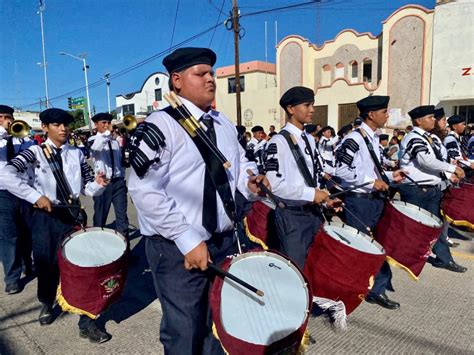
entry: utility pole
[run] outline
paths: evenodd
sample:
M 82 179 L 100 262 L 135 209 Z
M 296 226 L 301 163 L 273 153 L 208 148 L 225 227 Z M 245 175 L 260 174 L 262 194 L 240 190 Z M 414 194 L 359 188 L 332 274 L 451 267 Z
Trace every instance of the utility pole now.
M 241 110 L 241 90 L 240 81 L 239 44 L 239 34 L 240 30 L 239 19 L 239 11 L 238 7 L 237 0 L 232 0 L 233 7 L 232 12 L 232 16 L 234 35 L 235 67 L 236 92 L 236 101 L 237 121 L 237 125 L 242 125 Z
M 44 75 L 45 90 L 46 102 L 46 108 L 49 108 L 49 100 L 48 85 L 47 70 L 47 66 L 45 50 L 44 30 L 43 19 L 43 13 L 45 10 L 45 6 L 44 1 L 40 0 L 39 5 L 39 10 L 38 12 L 40 16 L 41 33 L 42 43 L 42 61 L 41 66 L 43 67 Z

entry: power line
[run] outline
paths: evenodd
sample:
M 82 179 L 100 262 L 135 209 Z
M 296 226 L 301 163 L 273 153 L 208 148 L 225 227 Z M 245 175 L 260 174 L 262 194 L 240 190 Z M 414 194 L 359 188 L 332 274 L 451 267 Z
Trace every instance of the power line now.
M 170 48 L 173 44 L 173 42 L 177 20 L 179 9 L 179 0 L 177 2 L 177 4 L 176 11 L 174 21 L 172 33 L 170 44 Z
M 220 15 L 222 15 L 226 16 L 228 15 L 223 12 L 223 7 L 225 0 L 223 0 L 223 1 L 222 5 L 220 9 L 214 4 L 212 0 L 208 0 L 209 4 L 216 10 L 218 11 Z
M 221 8 L 220 9 L 216 22 L 216 26 L 218 25 L 220 20 L 221 14 L 223 14 L 222 10 L 224 6 L 225 2 L 225 0 L 222 0 Z M 215 27 L 212 34 L 209 44 L 209 46 L 210 48 L 216 31 L 217 27 Z M 211 3 L 212 5 L 212 2 L 213 1 L 209 0 Z

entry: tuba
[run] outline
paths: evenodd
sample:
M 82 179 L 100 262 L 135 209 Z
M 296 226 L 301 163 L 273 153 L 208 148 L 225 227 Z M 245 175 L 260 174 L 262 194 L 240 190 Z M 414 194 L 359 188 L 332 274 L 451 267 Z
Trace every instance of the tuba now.
M 12 124 L 10 125 L 8 129 L 8 133 L 12 136 L 16 138 L 24 138 L 28 136 L 31 128 L 28 123 L 22 120 L 14 120 Z
M 138 123 L 137 119 L 132 115 L 127 115 L 123 118 L 123 122 L 124 126 L 128 131 L 132 131 L 133 130 L 137 127 Z

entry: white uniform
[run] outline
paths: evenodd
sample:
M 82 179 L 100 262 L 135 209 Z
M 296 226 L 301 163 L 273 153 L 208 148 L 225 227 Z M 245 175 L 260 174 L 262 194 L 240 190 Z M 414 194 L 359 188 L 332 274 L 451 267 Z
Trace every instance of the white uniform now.
M 203 191 L 205 172 L 205 165 L 201 155 L 195 144 L 180 124 L 164 111 L 152 113 L 145 122 L 153 124 L 150 133 L 156 137 L 161 136 L 159 141 L 162 145 L 146 139 L 131 144 L 138 144 L 138 156 L 140 163 L 147 167 L 142 176 L 137 175 L 136 168 L 131 171 L 128 183 L 129 191 L 137 210 L 141 234 L 148 236 L 160 235 L 175 242 L 182 254 L 186 254 L 203 241 L 208 240 L 211 236 L 202 225 L 203 205 Z M 213 117 L 218 147 L 231 164 L 230 169 L 226 170 L 231 190 L 234 197 L 236 187 L 247 199 L 255 199 L 247 187 L 249 177 L 246 170 L 251 169 L 256 175 L 257 171 L 256 164 L 245 159 L 245 152 L 236 139 L 237 133 L 235 127 L 227 117 L 221 113 L 211 110 L 205 113 L 188 100 L 180 98 L 194 116 L 198 119 L 205 114 Z M 234 225 L 225 212 L 222 201 L 218 195 L 217 200 L 217 232 L 230 231 Z
M 342 187 L 348 187 L 352 185 L 358 185 L 381 178 L 363 137 L 356 129 L 347 135 L 343 140 L 336 152 L 336 164 L 335 175 L 339 177 L 343 180 Z M 359 129 L 364 130 L 375 151 L 379 162 L 383 162 L 383 152 L 380 150 L 379 137 L 364 121 Z M 354 190 L 354 192 L 369 193 L 373 191 L 373 183 L 361 188 Z M 389 171 L 384 172 L 391 181 L 393 173 Z
M 443 160 L 444 156 L 441 147 L 438 151 L 438 155 L 440 159 L 438 159 L 436 153 L 430 143 L 430 140 L 434 142 L 436 148 L 440 142 L 435 135 L 432 135 L 419 127 L 416 127 L 402 139 L 400 150 L 400 167 L 407 171 L 412 179 L 416 181 L 429 180 L 422 184 L 429 185 L 434 185 L 443 186 L 442 180 L 449 179 L 451 173 L 454 173 L 456 166 L 449 163 Z M 407 184 L 411 181 L 405 181 Z
M 4 168 L 0 170 L 0 183 L 12 194 L 33 204 L 43 195 L 47 197 L 52 203 L 59 203 L 60 201 L 56 195 L 56 181 L 50 167 L 42 150 L 41 146 L 33 145 L 10 161 Z M 81 192 L 86 195 L 91 196 L 95 196 L 101 194 L 105 188 L 95 182 L 94 177 L 91 173 L 90 167 L 85 160 L 82 152 L 78 148 L 73 147 L 66 143 L 60 147 L 62 150 L 61 156 L 64 174 L 69 185 L 74 198 L 78 198 Z M 22 179 L 24 173 L 30 167 L 34 168 L 34 182 L 33 187 L 29 185 L 26 180 Z M 51 140 L 48 139 L 45 143 L 50 145 L 53 149 L 56 148 Z M 77 170 L 80 165 L 80 171 Z
M 319 141 L 319 151 L 321 154 L 326 163 L 328 163 L 333 166 L 334 166 L 334 148 L 338 141 L 339 140 L 337 136 L 335 137 L 327 138 L 323 136 L 322 136 Z
M 94 164 L 94 170 L 96 173 L 100 172 L 104 172 L 107 179 L 118 178 L 125 178 L 125 170 L 122 164 L 121 148 L 119 142 L 112 137 L 110 130 L 103 133 L 97 133 L 96 135 L 92 136 L 88 140 Z M 110 149 L 112 147 L 112 155 Z M 112 165 L 114 169 L 112 172 Z
M 448 157 L 453 160 L 456 160 L 460 162 L 461 165 L 470 166 L 470 162 L 464 158 L 464 156 L 459 135 L 455 132 L 450 132 L 444 139 L 443 143 L 446 148 L 448 153 Z

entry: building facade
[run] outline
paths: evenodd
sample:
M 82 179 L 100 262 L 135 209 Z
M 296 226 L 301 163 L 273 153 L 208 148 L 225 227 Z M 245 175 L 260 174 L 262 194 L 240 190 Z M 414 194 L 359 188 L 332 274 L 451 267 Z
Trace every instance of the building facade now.
M 139 119 L 144 118 L 150 113 L 162 109 L 168 105 L 164 98 L 165 93 L 169 92 L 169 85 L 168 87 L 169 77 L 167 74 L 161 72 L 157 72 L 150 75 L 144 82 L 140 90 L 129 94 L 116 96 L 116 105 L 117 119 L 121 121 L 125 115 L 132 115 Z
M 242 119 L 242 125 L 246 126 L 248 130 L 255 125 L 261 125 L 267 132 L 270 125 L 274 125 L 278 128 L 280 127 L 279 92 L 277 87 L 276 72 L 275 64 L 258 61 L 254 61 L 240 64 L 241 105 Z M 217 86 L 215 108 L 224 113 L 235 123 L 237 123 L 235 86 L 236 83 L 235 70 L 234 66 L 216 68 L 216 82 Z

